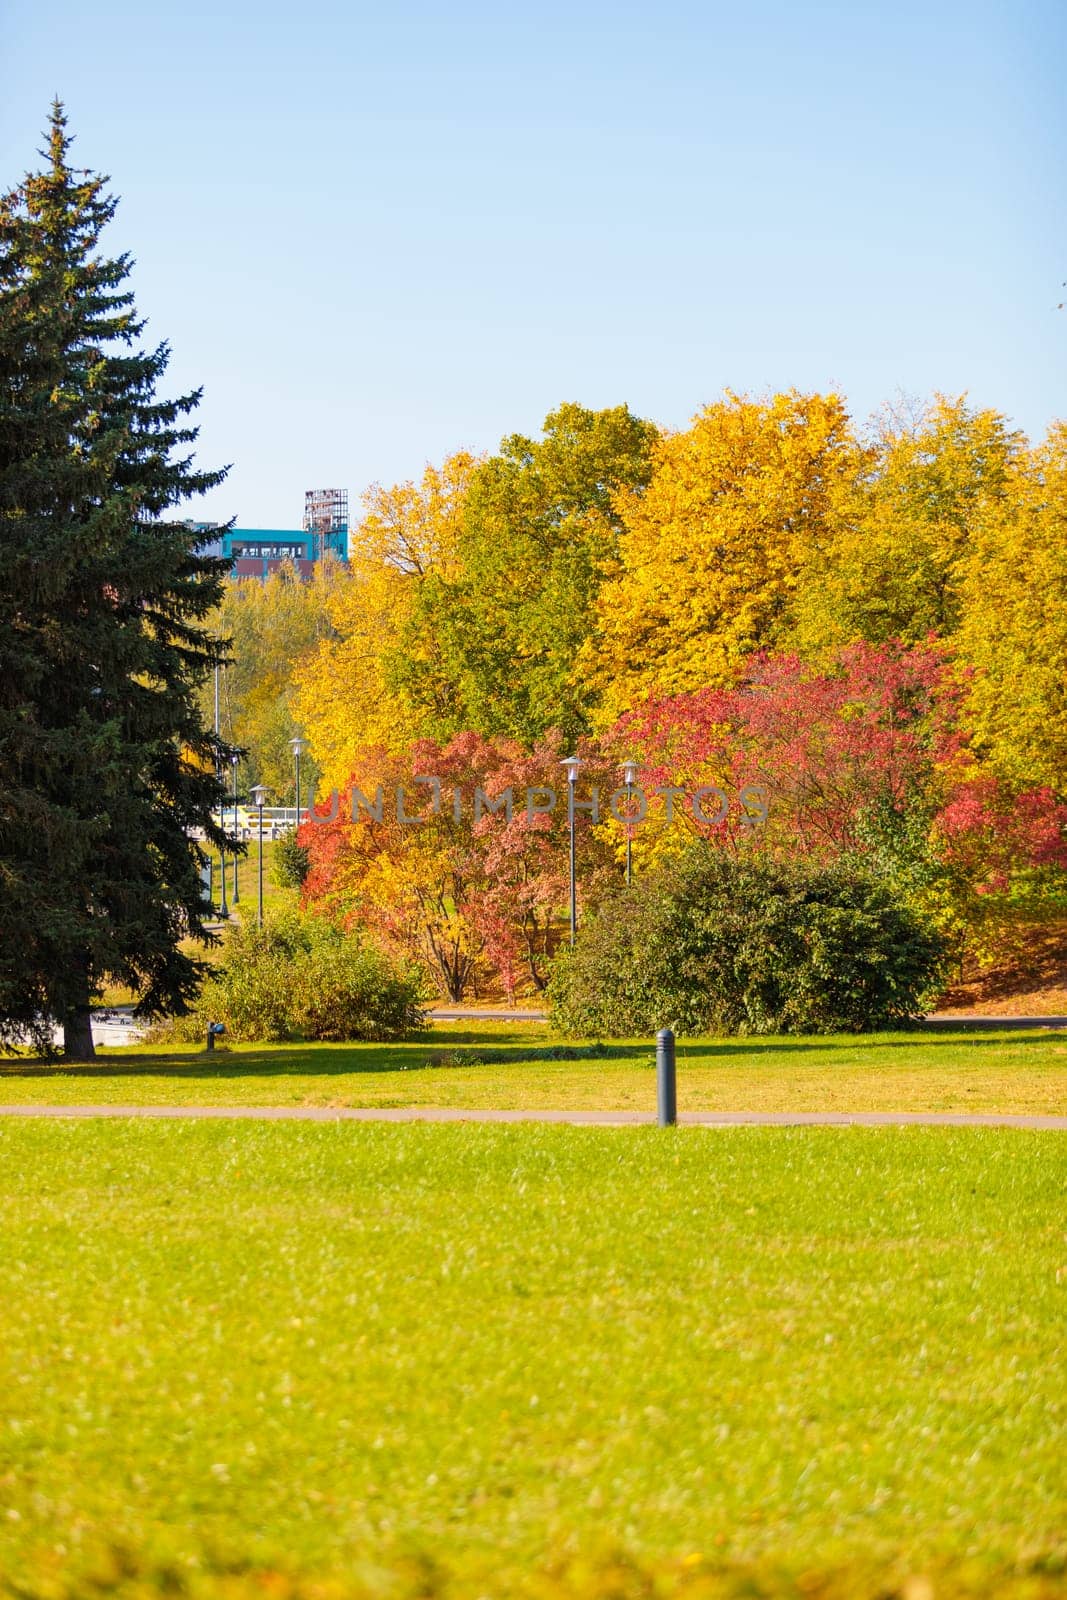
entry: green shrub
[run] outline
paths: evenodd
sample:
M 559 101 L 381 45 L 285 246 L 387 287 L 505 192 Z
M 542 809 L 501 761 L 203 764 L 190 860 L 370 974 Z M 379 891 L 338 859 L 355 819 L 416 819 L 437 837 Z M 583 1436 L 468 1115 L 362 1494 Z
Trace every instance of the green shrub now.
M 307 847 L 298 843 L 295 829 L 291 828 L 284 832 L 274 845 L 271 874 L 276 887 L 283 889 L 301 889 L 310 869 L 310 854 Z
M 383 953 L 348 935 L 318 941 L 294 968 L 294 1018 L 305 1037 L 326 1040 L 388 1040 L 420 1028 L 425 1021 L 421 1005 L 423 980 L 414 968 L 398 969 Z
M 195 1012 L 171 1024 L 171 1037 L 202 1038 L 209 1020 L 222 1021 L 228 1038 L 243 1042 L 277 1041 L 292 1038 L 381 1041 L 395 1038 L 423 1026 L 422 979 L 414 968 L 401 967 L 356 935 L 339 929 L 322 918 L 290 911 L 268 920 L 261 928 L 251 922 L 235 927 L 227 937 L 222 960 L 205 982 Z
M 680 1033 L 823 1033 L 883 1028 L 915 1018 L 943 984 L 947 959 L 943 941 L 883 883 L 848 861 L 820 869 L 728 853 L 701 843 L 680 860 L 607 897 L 581 927 L 576 949 L 558 957 L 548 991 L 553 1021 L 563 1033 L 580 1036 L 647 1034 L 669 1025 Z
M 271 924 L 267 923 L 261 928 L 253 924 L 244 924 L 233 929 L 228 936 L 223 960 L 205 984 L 198 1009 L 203 1021 L 214 1020 L 224 1022 L 229 1037 L 253 1042 L 280 1040 L 288 1036 L 291 1026 L 291 976 L 293 952 L 287 940 L 279 936 Z

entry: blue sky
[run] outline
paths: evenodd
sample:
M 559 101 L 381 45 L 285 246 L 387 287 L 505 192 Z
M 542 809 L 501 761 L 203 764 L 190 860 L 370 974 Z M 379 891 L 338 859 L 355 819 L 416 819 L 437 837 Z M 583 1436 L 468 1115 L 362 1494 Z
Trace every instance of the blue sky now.
M 725 389 L 838 388 L 860 418 L 901 394 L 961 393 L 1003 410 L 1034 435 L 1065 413 L 1067 235 L 1063 185 L 1067 8 L 1053 3 L 737 4 L 484 4 L 232 3 L 114 0 L 2 0 L 0 33 L 6 93 L 0 106 L 0 180 L 10 184 L 32 163 L 53 93 L 65 98 L 81 162 L 109 173 L 123 199 L 112 242 L 137 256 L 134 286 L 154 336 L 171 340 L 173 387 L 203 386 L 202 459 L 234 462 L 230 479 L 197 513 L 263 527 L 297 525 L 306 488 L 396 481 L 456 448 L 488 449 L 509 431 L 533 432 L 557 402 L 620 403 L 675 428 Z

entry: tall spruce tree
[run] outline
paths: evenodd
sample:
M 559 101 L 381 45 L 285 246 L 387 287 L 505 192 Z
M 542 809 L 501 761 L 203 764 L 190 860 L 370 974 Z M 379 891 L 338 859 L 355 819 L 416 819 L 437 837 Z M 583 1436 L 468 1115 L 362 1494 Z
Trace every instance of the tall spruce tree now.
M 31 1035 L 41 1048 L 51 1047 L 51 1018 L 62 1021 L 67 1058 L 91 1058 L 90 1001 L 109 980 L 133 988 L 144 1016 L 183 1009 L 197 991 L 202 962 L 179 948 L 184 937 L 205 938 L 199 851 L 189 835 L 197 827 L 217 846 L 223 841 L 212 814 L 223 793 L 216 776 L 220 754 L 198 711 L 196 688 L 222 655 L 202 622 L 220 599 L 225 563 L 201 555 L 197 535 L 174 517 L 180 503 L 219 484 L 225 473 L 198 471 L 189 453 L 198 433 L 188 422 L 200 392 L 169 401 L 155 398 L 170 357 L 166 343 L 146 350 L 129 288 L 130 257 L 102 254 L 100 239 L 117 206 L 104 178 L 72 167 L 64 111 L 58 101 L 52 110 L 45 167 L 0 201 L 0 1039 Z

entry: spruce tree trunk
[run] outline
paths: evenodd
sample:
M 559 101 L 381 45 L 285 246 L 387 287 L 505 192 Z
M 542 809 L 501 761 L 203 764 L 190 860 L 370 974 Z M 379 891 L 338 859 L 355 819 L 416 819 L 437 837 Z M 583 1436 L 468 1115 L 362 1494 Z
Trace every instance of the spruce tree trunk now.
M 78 998 L 65 1010 L 63 1018 L 64 1059 L 81 1062 L 94 1060 L 95 1054 L 91 1026 L 91 1014 L 87 973 L 82 973 L 83 980 Z
M 67 1013 L 63 1021 L 64 1055 L 67 1060 L 83 1062 L 95 1059 L 95 1052 L 91 1028 L 91 1011 L 87 1004 Z

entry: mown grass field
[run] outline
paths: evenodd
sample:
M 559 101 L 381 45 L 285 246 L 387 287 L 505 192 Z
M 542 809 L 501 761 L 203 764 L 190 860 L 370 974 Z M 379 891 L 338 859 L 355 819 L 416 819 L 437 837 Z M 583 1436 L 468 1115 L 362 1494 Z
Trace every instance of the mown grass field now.
M 18 1595 L 126 1594 L 458 1596 L 807 1595 L 1058 1594 L 1067 1526 L 1063 1361 L 1067 1290 L 1067 1136 L 998 1130 L 690 1130 L 8 1121 L 0 1125 L 0 1571 Z M 581 1563 L 611 1549 L 626 1551 L 631 1564 Z M 788 1585 L 753 1575 L 792 1572 Z
M 553 1039 L 544 1027 L 483 1023 L 438 1026 L 404 1044 L 232 1046 L 207 1055 L 196 1046 L 104 1051 L 95 1066 L 76 1069 L 49 1067 L 14 1058 L 0 1059 L 0 1103 L 50 1103 L 291 1105 L 655 1111 L 654 1047 L 650 1041 L 613 1043 L 603 1059 L 542 1060 Z M 684 1041 L 678 1051 L 679 1107 L 684 1111 L 958 1111 L 1067 1114 L 1067 1033 L 1047 1030 L 967 1033 L 926 1029 L 903 1034 Z M 441 1058 L 470 1063 L 471 1056 L 484 1056 L 482 1064 L 430 1065 Z

